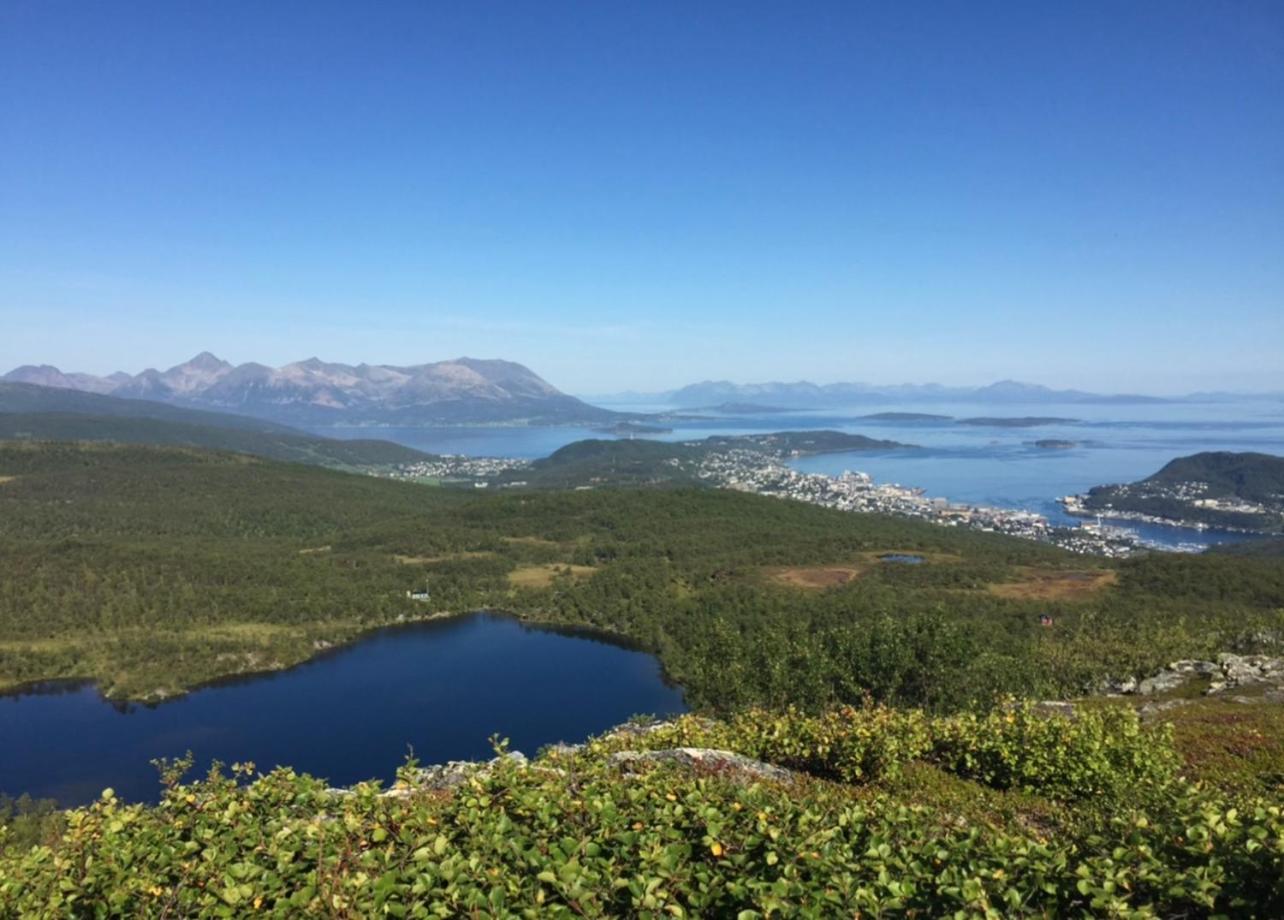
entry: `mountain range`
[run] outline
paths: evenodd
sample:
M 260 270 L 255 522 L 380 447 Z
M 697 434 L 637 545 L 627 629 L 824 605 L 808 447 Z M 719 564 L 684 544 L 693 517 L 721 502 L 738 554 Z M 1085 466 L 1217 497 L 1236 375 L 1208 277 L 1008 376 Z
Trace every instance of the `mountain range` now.
M 148 369 L 136 375 L 117 373 L 105 376 L 65 372 L 48 365 L 26 365 L 4 374 L 3 380 L 252 416 L 285 423 L 313 426 L 406 426 L 470 423 L 520 424 L 598 423 L 623 419 L 621 414 L 591 406 L 558 390 L 523 365 L 508 361 L 465 358 L 410 366 L 329 363 L 313 358 L 276 368 L 256 363 L 233 365 L 205 351 L 188 361 L 165 370 Z

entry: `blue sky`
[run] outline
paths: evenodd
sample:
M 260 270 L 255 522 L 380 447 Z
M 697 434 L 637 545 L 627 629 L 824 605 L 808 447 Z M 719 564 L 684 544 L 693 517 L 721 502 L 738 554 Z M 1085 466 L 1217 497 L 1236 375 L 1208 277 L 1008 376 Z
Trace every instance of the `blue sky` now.
M 1005 377 L 1093 389 L 1168 392 L 1213 388 L 1284 389 L 1284 6 L 1278 2 L 615 3 L 8 2 L 0 16 L 0 370 L 28 361 L 99 372 L 174 364 L 205 348 L 232 360 L 278 364 L 315 355 L 329 360 L 412 363 L 458 356 L 509 357 L 576 393 L 660 389 L 702 379 L 981 383 Z

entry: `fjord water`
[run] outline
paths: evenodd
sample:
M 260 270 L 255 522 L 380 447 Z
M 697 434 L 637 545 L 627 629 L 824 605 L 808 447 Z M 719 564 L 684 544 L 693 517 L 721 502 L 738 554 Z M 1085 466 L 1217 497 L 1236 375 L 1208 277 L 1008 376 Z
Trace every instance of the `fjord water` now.
M 510 739 L 512 748 L 533 755 L 542 744 L 578 740 L 642 713 L 669 715 L 685 711 L 681 689 L 666 682 L 654 657 L 591 633 L 530 627 L 503 615 L 480 613 L 380 631 L 291 670 L 203 688 L 181 698 L 153 706 L 112 706 L 91 685 L 52 685 L 39 692 L 0 697 L 0 792 L 55 798 L 66 806 L 85 803 L 109 786 L 129 800 L 155 799 L 160 785 L 150 759 L 194 753 L 199 773 L 215 758 L 225 763 L 253 761 L 263 772 L 280 763 L 342 785 L 372 778 L 390 779 L 411 748 L 422 763 L 493 757 L 488 739 L 493 732 Z
M 656 437 L 666 440 L 688 440 L 711 435 L 830 428 L 916 445 L 918 449 L 830 454 L 799 459 L 792 464 L 801 471 L 834 474 L 847 470 L 867 472 L 877 481 L 924 488 L 930 495 L 957 502 L 1036 511 L 1061 524 L 1072 520 L 1062 513 L 1056 499 L 1100 484 L 1130 482 L 1153 474 L 1172 459 L 1203 451 L 1252 451 L 1284 455 L 1284 401 L 1277 399 L 1221 399 L 1207 402 L 1103 403 L 1053 403 L 868 405 L 843 409 L 723 416 L 697 410 L 666 410 L 681 415 L 660 423 L 674 430 Z M 321 429 L 318 433 L 341 437 L 384 437 L 428 452 L 535 459 L 579 439 L 612 437 L 585 427 L 529 428 L 476 427 L 441 429 Z M 1128 524 L 1144 538 L 1162 544 L 1209 543 L 1242 538 L 1232 534 L 1160 526 Z M 1073 421 L 1026 427 L 960 424 L 962 418 L 1055 417 Z M 948 418 L 922 421 L 899 421 L 861 417 L 894 411 L 942 415 Z M 620 403 L 603 406 L 621 411 L 656 412 L 662 407 Z M 1073 442 L 1074 448 L 1052 448 L 1035 446 L 1040 439 Z

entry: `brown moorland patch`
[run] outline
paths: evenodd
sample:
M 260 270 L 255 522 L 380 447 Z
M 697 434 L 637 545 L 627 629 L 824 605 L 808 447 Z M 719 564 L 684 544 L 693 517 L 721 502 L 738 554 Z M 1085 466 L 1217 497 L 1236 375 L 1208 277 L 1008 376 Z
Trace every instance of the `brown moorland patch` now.
M 1117 582 L 1119 577 L 1114 570 L 1072 570 L 1044 569 L 1028 567 L 1020 570 L 1018 580 L 988 585 L 988 590 L 998 596 L 1012 599 L 1073 600 L 1085 598 Z
M 961 557 L 954 554 L 914 549 L 884 549 L 860 553 L 853 562 L 824 565 L 770 567 L 762 571 L 773 581 L 794 587 L 812 590 L 831 588 L 846 584 L 862 576 L 877 566 L 897 564 L 883 561 L 884 556 L 911 556 L 921 558 L 921 564 L 948 563 L 961 561 Z
M 781 567 L 770 570 L 769 577 L 773 580 L 790 586 L 807 589 L 825 589 L 845 584 L 860 576 L 865 571 L 865 566 L 805 566 Z
M 508 573 L 507 578 L 510 585 L 515 588 L 541 588 L 549 586 L 558 575 L 569 573 L 575 579 L 586 578 L 594 572 L 594 568 L 589 566 L 561 564 L 547 564 L 543 565 L 521 565 Z

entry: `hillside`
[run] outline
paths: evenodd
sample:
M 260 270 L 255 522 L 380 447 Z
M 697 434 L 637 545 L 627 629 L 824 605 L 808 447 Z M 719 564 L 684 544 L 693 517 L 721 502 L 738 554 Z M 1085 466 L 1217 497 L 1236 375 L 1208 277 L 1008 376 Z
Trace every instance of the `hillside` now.
M 1003 692 L 1052 697 L 1081 689 L 1108 674 L 1138 673 L 1184 656 L 1212 654 L 1280 628 L 1284 572 L 1276 560 L 1233 557 L 1143 557 L 1120 564 L 1081 557 L 1030 542 L 714 489 L 481 492 L 428 487 L 192 448 L 0 443 L 0 543 L 7 575 L 0 583 L 0 687 L 58 676 L 92 678 L 113 697 L 163 696 L 223 675 L 286 666 L 378 625 L 448 611 L 498 609 L 541 620 L 599 627 L 629 636 L 655 652 L 694 705 L 728 707 L 752 703 L 814 705 L 859 701 L 866 693 L 894 702 L 953 708 Z M 915 551 L 928 561 L 918 566 L 885 566 L 880 555 Z M 433 592 L 429 605 L 408 600 L 405 592 L 428 584 Z M 1039 614 L 1052 612 L 1058 621 L 1054 632 L 1038 627 Z
M 116 441 L 124 443 L 190 446 L 247 453 L 272 459 L 345 468 L 357 468 L 410 463 L 425 459 L 430 455 L 386 441 L 367 439 L 343 440 L 324 438 L 276 423 L 244 416 L 172 406 L 148 400 L 119 398 L 58 387 L 0 382 L 0 439 Z
M 276 460 L 341 468 L 383 467 L 422 461 L 430 455 L 388 441 L 325 439 L 303 433 L 291 434 L 288 429 L 262 431 L 218 427 L 149 418 L 88 415 L 66 412 L 0 413 L 0 440 L 79 441 L 109 441 L 130 444 L 182 446 L 238 452 Z
M 332 363 L 313 358 L 276 368 L 250 362 L 235 366 L 205 351 L 190 360 L 161 372 L 152 368 L 132 376 L 121 372 L 105 377 L 63 372 L 49 365 L 18 367 L 0 379 L 13 383 L 27 383 L 241 414 L 297 425 L 370 425 L 403 426 L 492 423 L 531 424 L 605 423 L 630 417 L 594 407 L 561 392 L 519 363 L 497 360 L 460 359 L 408 366 Z
M 383 624 L 471 609 L 505 609 L 529 619 L 606 629 L 651 648 L 700 714 L 659 726 L 628 726 L 585 744 L 473 765 L 404 765 L 395 788 L 339 789 L 281 766 L 262 776 L 252 763 L 185 783 L 191 761 L 163 763 L 160 805 L 125 804 L 109 790 L 93 805 L 61 815 L 45 803 L 0 801 L 0 917 L 57 916 L 95 910 L 121 916 L 346 916 L 893 915 L 1059 916 L 1085 914 L 1276 916 L 1283 904 L 1284 820 L 1279 808 L 1284 710 L 1259 687 L 1236 687 L 1233 698 L 1198 698 L 1199 685 L 1128 702 L 1009 706 L 1004 698 L 1057 699 L 1153 674 L 1169 662 L 1267 643 L 1284 628 L 1284 565 L 1272 558 L 1158 555 L 1118 563 L 1076 556 L 1034 543 L 718 490 L 649 489 L 488 493 L 433 488 L 192 448 L 0 442 L 0 688 L 56 677 L 93 679 L 112 698 L 159 699 L 218 677 L 281 668 Z M 921 565 L 887 565 L 893 552 L 919 554 Z M 429 604 L 405 596 L 427 584 Z
M 1190 522 L 1218 527 L 1268 533 L 1284 532 L 1284 458 L 1260 453 L 1206 452 L 1173 460 L 1155 474 L 1134 484 L 1094 486 L 1078 503 L 1084 513 L 1138 516 L 1173 522 Z
M 288 426 L 248 416 L 178 407 L 143 399 L 129 399 L 82 391 L 51 385 L 22 383 L 0 380 L 0 413 L 70 413 L 105 417 L 142 418 L 236 430 L 297 434 L 305 433 Z
M 602 439 L 585 439 L 562 447 L 546 458 L 535 461 L 528 470 L 515 471 L 508 478 L 544 488 L 570 488 L 589 486 L 701 485 L 696 471 L 704 451 L 686 444 L 645 439 L 610 440 Z

